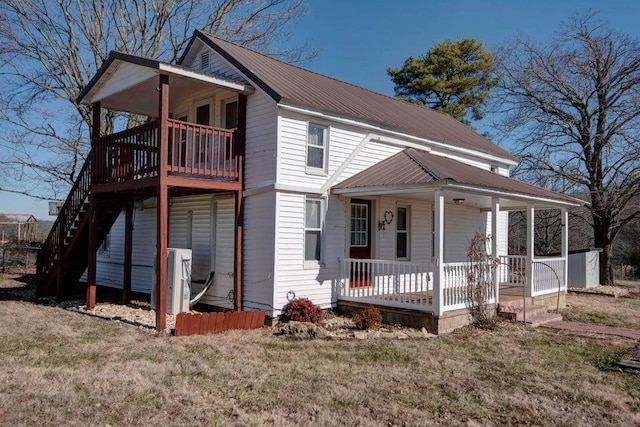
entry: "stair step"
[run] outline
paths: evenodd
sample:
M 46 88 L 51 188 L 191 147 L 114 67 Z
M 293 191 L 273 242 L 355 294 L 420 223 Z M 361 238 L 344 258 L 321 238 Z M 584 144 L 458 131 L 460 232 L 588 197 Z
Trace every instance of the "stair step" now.
M 527 305 L 526 310 L 521 307 L 511 307 L 505 308 L 499 307 L 498 313 L 501 317 L 506 318 L 510 320 L 520 321 L 520 322 L 524 320 L 524 316 L 526 311 L 526 318 L 528 319 L 535 316 L 539 314 L 545 314 L 548 312 L 548 308 L 546 306 L 536 305 Z
M 526 323 L 531 325 L 532 327 L 536 327 L 548 323 L 558 321 L 562 321 L 562 315 L 557 313 L 546 312 L 548 313 L 542 313 L 529 317 L 527 314 L 527 319 Z

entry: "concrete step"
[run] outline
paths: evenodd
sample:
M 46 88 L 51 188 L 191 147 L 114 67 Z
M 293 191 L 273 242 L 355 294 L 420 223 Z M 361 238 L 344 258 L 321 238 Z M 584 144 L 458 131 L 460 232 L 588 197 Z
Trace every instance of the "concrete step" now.
M 509 320 L 522 322 L 524 319 L 525 311 L 527 319 L 528 319 L 539 314 L 545 314 L 548 310 L 546 306 L 536 305 L 527 305 L 526 310 L 522 307 L 499 307 L 498 315 Z
M 532 327 L 536 327 L 551 322 L 562 321 L 562 315 L 557 313 L 547 312 L 545 313 L 540 313 L 529 317 L 527 312 L 527 319 L 526 323 L 532 326 Z
M 525 300 L 521 297 L 517 297 L 513 298 L 513 297 L 506 299 L 501 296 L 498 306 L 498 311 L 508 311 L 516 309 L 521 309 L 526 303 L 526 306 L 533 306 L 533 298 L 528 296 Z

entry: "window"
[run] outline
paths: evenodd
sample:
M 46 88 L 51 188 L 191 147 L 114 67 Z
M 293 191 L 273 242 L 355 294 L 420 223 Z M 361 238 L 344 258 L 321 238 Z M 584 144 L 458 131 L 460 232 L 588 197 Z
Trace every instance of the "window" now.
M 111 238 L 111 233 L 109 232 L 105 237 L 102 243 L 99 248 L 98 253 L 101 255 L 108 257 L 110 256 Z
M 224 113 L 224 117 L 223 124 L 226 129 L 234 129 L 238 127 L 238 101 L 232 101 L 230 102 L 225 102 L 223 111 Z
M 327 127 L 317 125 L 309 124 L 308 130 L 307 149 L 307 156 L 306 165 L 308 169 L 325 172 L 325 164 L 327 140 L 328 131 Z
M 368 206 L 369 205 L 352 203 L 351 208 L 351 247 L 368 247 Z
M 398 206 L 396 216 L 396 259 L 409 259 L 409 209 L 405 206 Z
M 305 261 L 321 261 L 322 233 L 322 200 L 309 198 L 306 200 L 305 215 Z

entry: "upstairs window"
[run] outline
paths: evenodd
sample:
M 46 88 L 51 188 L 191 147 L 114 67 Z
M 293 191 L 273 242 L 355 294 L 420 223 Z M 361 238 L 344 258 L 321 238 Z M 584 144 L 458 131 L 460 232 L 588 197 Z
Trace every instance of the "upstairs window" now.
M 325 173 L 326 171 L 326 155 L 328 132 L 328 127 L 313 124 L 309 124 L 308 130 L 307 147 L 307 156 L 306 163 L 307 171 Z

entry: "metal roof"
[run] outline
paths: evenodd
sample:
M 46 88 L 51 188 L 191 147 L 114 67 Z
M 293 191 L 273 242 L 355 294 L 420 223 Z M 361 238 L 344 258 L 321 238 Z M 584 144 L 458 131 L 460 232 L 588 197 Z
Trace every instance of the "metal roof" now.
M 518 161 L 515 157 L 488 139 L 446 114 L 437 111 L 380 94 L 367 89 L 292 65 L 263 54 L 196 30 L 193 40 L 197 37 L 232 64 L 243 74 L 278 103 L 299 106 L 304 106 L 374 124 L 389 130 L 401 132 L 437 142 L 479 151 L 509 161 Z
M 551 200 L 572 205 L 582 205 L 587 203 L 579 199 L 525 183 L 509 177 L 468 165 L 453 159 L 433 154 L 420 150 L 408 148 L 333 186 L 331 190 L 335 193 L 345 193 L 351 189 L 381 189 L 392 186 L 407 186 L 414 189 L 420 185 L 431 187 L 444 186 L 455 187 L 459 189 L 464 186 L 476 190 L 492 190 L 519 196 Z

